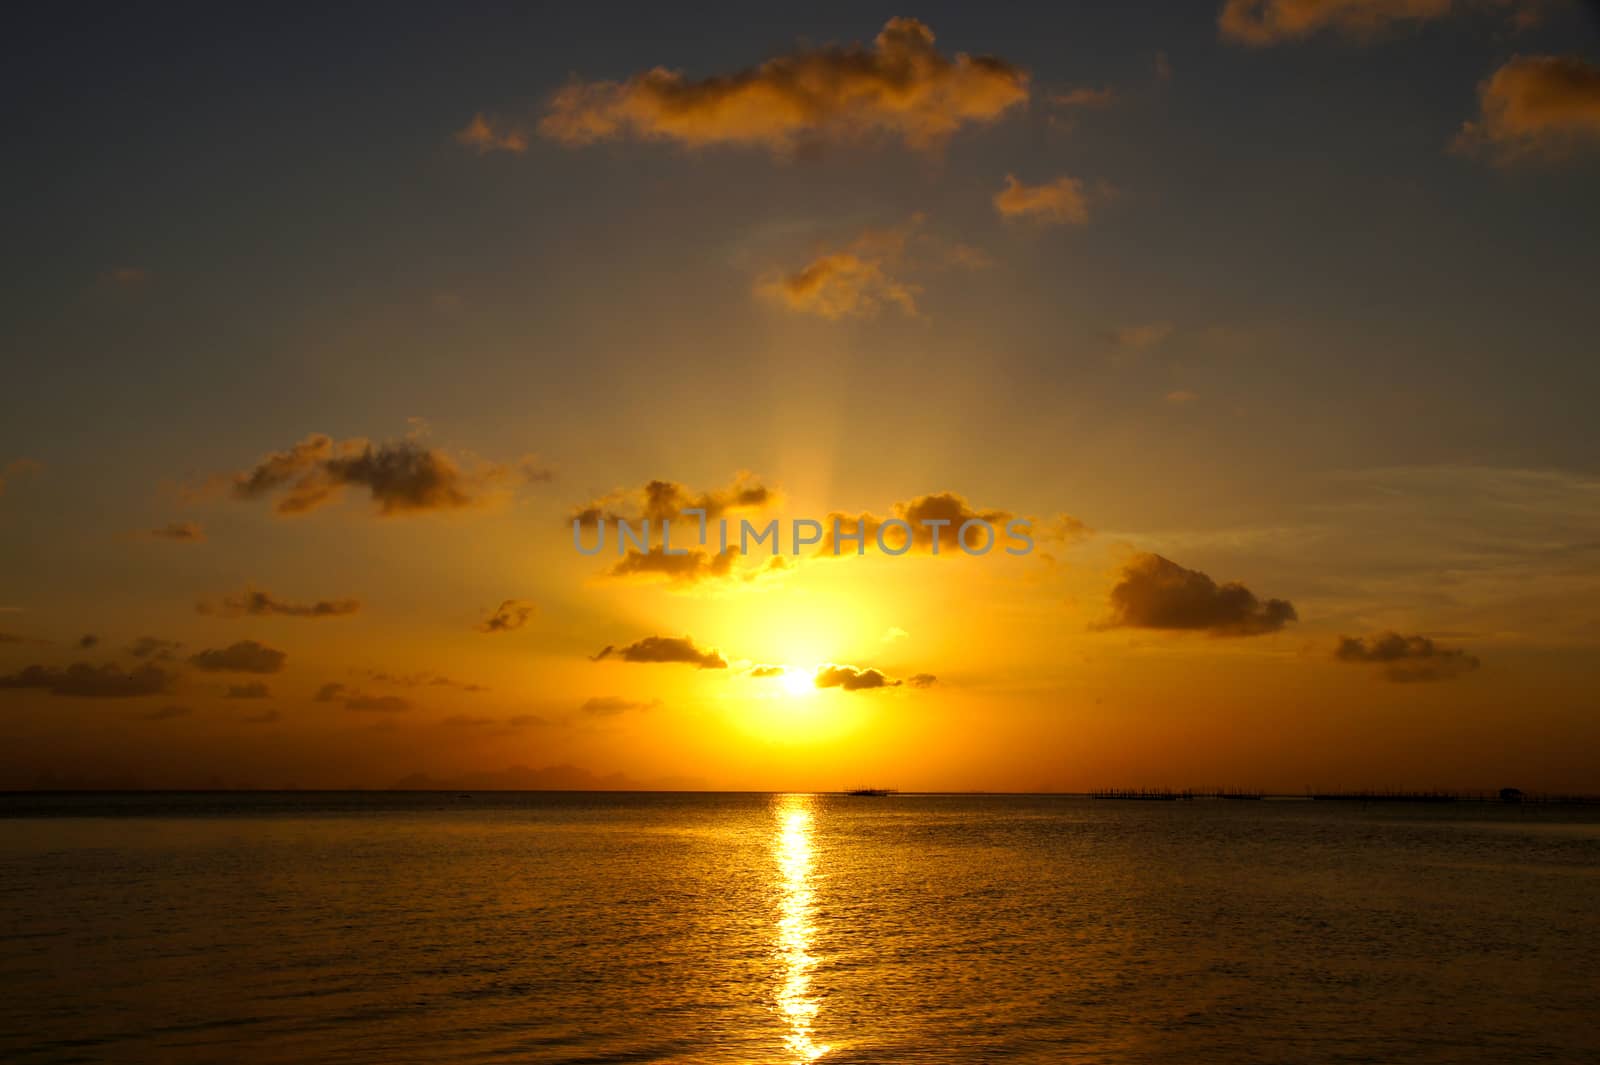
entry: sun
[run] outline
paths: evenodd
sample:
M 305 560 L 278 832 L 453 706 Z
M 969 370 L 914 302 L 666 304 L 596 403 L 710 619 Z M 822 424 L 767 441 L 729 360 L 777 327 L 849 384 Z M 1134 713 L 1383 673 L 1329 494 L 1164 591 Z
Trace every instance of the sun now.
M 787 694 L 793 697 L 810 696 L 818 692 L 814 682 L 815 669 L 787 664 L 780 679 L 782 687 Z

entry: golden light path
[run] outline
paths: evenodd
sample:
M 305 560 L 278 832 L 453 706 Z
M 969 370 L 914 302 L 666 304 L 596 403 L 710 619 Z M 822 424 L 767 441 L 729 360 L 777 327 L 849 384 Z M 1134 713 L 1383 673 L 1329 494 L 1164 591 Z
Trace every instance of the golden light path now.
M 810 994 L 810 971 L 816 963 L 809 950 L 814 930 L 810 922 L 813 900 L 811 878 L 813 861 L 811 795 L 784 795 L 777 804 L 778 833 L 773 847 L 782 878 L 777 950 L 784 964 L 783 980 L 777 989 L 776 1002 L 789 1031 L 784 1042 L 797 1062 L 814 1062 L 831 1049 L 812 1040 L 813 1023 L 821 1005 Z

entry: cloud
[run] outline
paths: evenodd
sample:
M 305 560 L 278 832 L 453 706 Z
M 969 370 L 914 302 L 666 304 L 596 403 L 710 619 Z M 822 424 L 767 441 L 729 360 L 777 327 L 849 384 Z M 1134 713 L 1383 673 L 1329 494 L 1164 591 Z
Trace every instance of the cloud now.
M 91 649 L 100 643 L 100 636 L 93 634 L 84 634 L 77 642 L 77 646 L 81 649 Z
M 265 709 L 258 713 L 242 717 L 241 722 L 249 724 L 268 724 L 278 722 L 282 716 L 278 709 Z
M 191 715 L 193 711 L 189 707 L 173 705 L 163 707 L 151 710 L 141 715 L 143 719 L 152 721 L 169 720 Z
M 758 279 L 753 290 L 758 297 L 795 313 L 812 314 L 828 320 L 872 317 L 885 307 L 894 307 L 907 317 L 918 318 L 917 300 L 922 288 L 896 277 L 909 238 L 923 221 L 919 214 L 900 227 L 867 229 L 841 249 L 822 251 L 796 272 L 770 272 Z
M 938 683 L 938 679 L 935 675 L 927 673 L 920 673 L 907 678 L 906 684 L 913 688 L 924 689 L 933 686 Z
M 525 131 L 500 123 L 492 123 L 483 113 L 477 113 L 465 127 L 454 134 L 454 138 L 458 143 L 474 149 L 480 154 L 487 154 L 496 151 L 505 151 L 521 155 L 528 147 L 529 139 Z
M 1383 665 L 1387 680 L 1400 683 L 1447 680 L 1477 669 L 1480 664 L 1479 659 L 1463 650 L 1439 648 L 1431 639 L 1420 635 L 1406 636 L 1390 631 L 1366 639 L 1355 637 L 1341 637 L 1333 656 L 1339 661 L 1347 663 Z
M 531 602 L 518 599 L 509 599 L 502 602 L 490 616 L 476 627 L 477 631 L 488 634 L 514 631 L 525 626 L 533 614 L 535 607 Z
M 666 554 L 662 548 L 657 547 L 645 552 L 630 548 L 624 557 L 605 572 L 612 577 L 663 577 L 673 582 L 686 584 L 729 576 L 732 570 L 732 562 L 739 552 L 732 547 L 715 554 L 697 549 L 688 550 L 685 554 Z
M 733 511 L 758 510 L 776 502 L 777 492 L 764 485 L 759 477 L 749 471 L 740 470 L 727 487 L 697 493 L 678 482 L 660 479 L 652 480 L 635 490 L 613 492 L 575 509 L 569 518 L 585 530 L 594 530 L 602 520 L 637 522 L 644 518 L 656 523 L 683 518 L 685 510 L 704 509 L 706 522 L 713 522 Z M 691 515 L 689 519 L 698 522 L 699 515 Z
M 203 671 L 240 672 L 266 674 L 280 672 L 286 659 L 286 653 L 263 645 L 253 640 L 243 640 L 221 649 L 207 649 L 192 655 L 188 661 Z
M 1112 333 L 1112 338 L 1118 347 L 1132 351 L 1142 351 L 1159 345 L 1172 334 L 1173 328 L 1171 324 L 1163 322 L 1152 322 L 1119 328 Z
M 1080 87 L 1051 94 L 1047 99 L 1052 106 L 1072 108 L 1098 108 L 1108 106 L 1116 100 L 1116 93 L 1109 87 L 1097 89 L 1086 87 Z
M 541 135 L 572 146 L 619 138 L 672 141 L 693 148 L 721 145 L 764 148 L 782 156 L 806 146 L 884 137 L 917 149 L 934 149 L 965 125 L 991 123 L 1028 98 L 1028 73 L 1000 58 L 960 54 L 948 59 L 935 49 L 933 31 L 913 18 L 891 18 L 869 48 L 856 45 L 798 50 L 736 73 L 693 80 L 660 66 L 619 82 L 575 80 L 556 93 L 538 127 Z
M 441 675 L 425 672 L 413 674 L 397 675 L 379 671 L 368 671 L 367 675 L 374 681 L 406 687 L 444 687 L 457 689 L 469 693 L 477 693 L 489 691 L 487 686 L 472 682 L 462 682 Z
M 1370 37 L 1396 23 L 1429 21 L 1450 14 L 1454 0 L 1227 0 L 1218 17 L 1219 32 L 1224 40 L 1251 46 L 1264 46 L 1303 39 L 1325 29 L 1356 38 Z
M 1548 0 L 1482 0 L 1476 3 L 1459 0 L 1227 0 L 1217 18 L 1221 38 L 1237 44 L 1260 47 L 1301 40 L 1323 31 L 1333 32 L 1354 40 L 1370 40 L 1401 24 L 1420 24 L 1475 9 L 1494 9 L 1508 13 L 1514 29 L 1527 29 L 1541 21 L 1541 6 Z
M 619 696 L 601 696 L 588 698 L 578 707 L 583 713 L 599 716 L 615 716 L 631 710 L 650 710 L 660 705 L 660 699 L 643 700 L 634 700 Z
M 1060 224 L 1083 225 L 1089 221 L 1089 204 L 1082 180 L 1064 176 L 1040 185 L 1027 185 L 1011 174 L 1006 174 L 1005 188 L 995 194 L 992 201 L 996 210 L 1003 218 L 1030 221 L 1042 224 Z
M 225 698 L 232 699 L 258 699 L 270 697 L 270 691 L 266 684 L 259 682 L 253 682 L 240 685 L 231 685 L 226 689 Z
M 194 521 L 171 522 L 163 527 L 149 530 L 148 535 L 153 538 L 162 539 L 176 542 L 195 543 L 204 542 L 206 538 L 203 527 Z
M 314 619 L 346 616 L 359 612 L 361 605 L 359 601 L 350 599 L 296 603 L 277 600 L 264 590 L 248 589 L 239 595 L 224 597 L 217 606 L 204 602 L 197 604 L 197 609 L 200 613 L 232 618 L 247 616 L 279 616 Z
M 1165 394 L 1163 398 L 1167 403 L 1175 405 L 1185 405 L 1193 403 L 1199 398 L 1196 393 L 1186 390 L 1174 390 Z
M 403 697 L 392 695 L 376 695 L 362 692 L 339 683 L 326 683 L 320 687 L 314 697 L 314 701 L 322 702 L 339 701 L 349 710 L 379 712 L 403 712 L 411 709 L 411 703 Z
M 786 671 L 784 667 L 775 665 L 755 665 L 749 671 L 749 676 L 753 678 L 767 678 L 780 676 L 784 675 Z
M 35 475 L 41 471 L 43 467 L 39 462 L 31 459 L 24 458 L 11 461 L 0 467 L 0 495 L 3 495 L 8 485 L 14 481 Z
M 506 476 L 508 469 L 488 462 L 469 473 L 441 450 L 428 447 L 414 437 L 375 445 L 360 437 L 336 443 L 326 434 L 311 434 L 288 450 L 267 455 L 256 466 L 230 476 L 230 494 L 238 500 L 256 500 L 277 494 L 276 512 L 283 516 L 307 513 L 339 497 L 347 487 L 365 488 L 381 516 L 463 508 L 484 502 L 490 483 Z
M 411 707 L 410 702 L 403 697 L 392 695 L 374 695 L 362 693 L 353 693 L 346 696 L 342 702 L 347 710 L 390 713 L 408 711 Z
M 900 686 L 903 682 L 896 680 L 892 681 L 879 670 L 868 668 L 864 669 L 846 665 L 830 665 L 819 669 L 814 678 L 814 685 L 818 688 L 832 688 L 836 687 L 848 692 Z
M 1486 151 L 1501 166 L 1532 158 L 1559 159 L 1586 145 L 1600 145 L 1600 68 L 1577 56 L 1518 55 L 1501 66 L 1479 87 L 1480 117 L 1464 125 L 1453 145 L 1456 151 L 1468 154 Z
M 680 638 L 656 636 L 649 636 L 620 649 L 609 645 L 592 657 L 591 661 L 599 661 L 614 657 L 630 663 L 677 663 L 692 664 L 701 669 L 722 669 L 727 667 L 727 662 L 716 650 L 700 650 L 689 636 Z
M 182 645 L 178 642 L 147 636 L 138 639 L 125 650 L 133 657 L 143 659 L 147 658 L 158 661 L 171 660 Z
M 0 689 L 41 689 L 57 696 L 103 698 L 138 697 L 166 692 L 176 679 L 175 674 L 150 663 L 127 672 L 112 664 L 95 667 L 84 663 L 78 663 L 63 668 L 31 665 L 18 672 L 0 677 Z
M 1002 550 L 1006 540 L 1005 524 L 1017 517 L 1012 512 L 996 509 L 981 509 L 971 506 L 961 495 L 951 492 L 930 493 L 894 505 L 892 517 L 882 517 L 866 512 L 855 516 L 833 511 L 823 522 L 824 534 L 817 556 L 838 557 L 857 554 L 853 534 L 859 530 L 865 534 L 866 551 L 878 551 L 878 533 L 890 519 L 906 522 L 911 528 L 910 552 L 933 554 L 936 538 L 939 555 L 963 554 L 956 538 L 962 525 L 969 521 L 986 521 L 995 528 L 995 542 L 991 550 Z M 1041 521 L 1031 521 L 1032 534 L 1038 538 L 1074 542 L 1092 534 L 1086 525 L 1070 515 L 1063 514 Z M 904 542 L 905 531 L 896 526 L 884 534 L 884 540 L 892 549 Z M 976 531 L 968 533 L 967 542 L 975 550 L 982 546 L 985 535 Z M 834 525 L 837 520 L 842 535 L 835 556 Z
M 1203 631 L 1218 637 L 1251 636 L 1277 631 L 1298 617 L 1291 603 L 1277 599 L 1262 601 L 1244 585 L 1232 582 L 1218 586 L 1207 574 L 1185 568 L 1159 555 L 1141 552 L 1124 566 L 1120 580 L 1111 591 L 1112 615 L 1102 628 L 1130 627 L 1162 630 Z

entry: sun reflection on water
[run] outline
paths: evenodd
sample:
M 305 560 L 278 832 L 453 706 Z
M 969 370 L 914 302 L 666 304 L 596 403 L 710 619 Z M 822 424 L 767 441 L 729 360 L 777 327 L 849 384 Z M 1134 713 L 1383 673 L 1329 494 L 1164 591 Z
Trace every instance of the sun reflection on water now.
M 813 904 L 812 871 L 813 865 L 811 796 L 793 795 L 781 797 L 776 808 L 778 830 L 773 847 L 781 876 L 777 952 L 783 964 L 783 975 L 776 994 L 776 1003 L 788 1029 L 785 1043 L 796 1062 L 814 1062 L 831 1049 L 812 1040 L 812 1029 L 821 1005 L 810 992 L 810 973 L 816 962 L 809 951 L 814 930 L 811 920 Z

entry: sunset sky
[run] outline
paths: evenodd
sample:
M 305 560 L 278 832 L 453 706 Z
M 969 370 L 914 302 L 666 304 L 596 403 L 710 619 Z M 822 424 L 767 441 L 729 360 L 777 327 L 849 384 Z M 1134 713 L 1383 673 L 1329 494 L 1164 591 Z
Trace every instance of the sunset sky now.
M 909 789 L 1081 790 L 1102 786 L 1600 788 L 1600 456 L 1595 235 L 1600 234 L 1600 18 L 1560 0 L 1218 0 L 1202 3 L 869 9 L 861 5 L 345 7 L 334 13 L 178 7 L 25 18 L 4 41 L 4 398 L 0 421 L 0 784 L 364 787 L 410 781 L 827 790 L 869 781 Z M 698 503 L 738 518 L 989 514 L 1033 520 L 1033 554 L 755 557 L 582 557 L 572 547 L 574 514 L 665 515 Z

